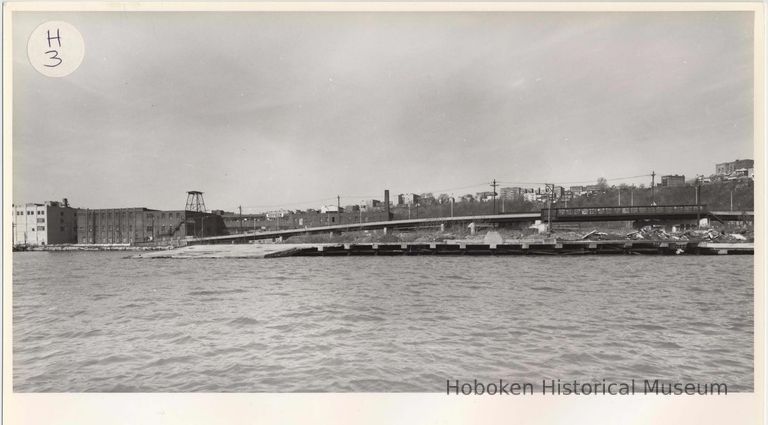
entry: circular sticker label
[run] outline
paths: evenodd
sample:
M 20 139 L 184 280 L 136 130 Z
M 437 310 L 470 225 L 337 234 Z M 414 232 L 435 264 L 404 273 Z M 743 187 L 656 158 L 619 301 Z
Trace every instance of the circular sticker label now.
M 33 31 L 28 42 L 28 57 L 33 67 L 42 74 L 49 77 L 64 77 L 75 71 L 80 65 L 84 56 L 84 42 L 81 34 L 75 27 L 68 23 L 60 21 L 50 21 L 42 24 Z

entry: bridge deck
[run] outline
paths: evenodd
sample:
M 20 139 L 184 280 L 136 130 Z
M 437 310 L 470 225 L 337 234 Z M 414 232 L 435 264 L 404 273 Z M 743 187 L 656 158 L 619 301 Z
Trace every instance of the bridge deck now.
M 251 232 L 232 235 L 215 236 L 193 239 L 192 243 L 231 241 L 238 240 L 267 239 L 307 234 L 381 229 L 385 228 L 392 229 L 399 228 L 470 222 L 526 222 L 540 219 L 540 213 L 523 213 L 450 217 L 398 220 L 362 223 L 355 223 L 299 229 L 292 229 L 262 232 Z
M 539 220 L 557 222 L 569 222 L 655 220 L 712 218 L 716 220 L 741 220 L 745 217 L 753 217 L 755 212 L 709 212 L 704 204 L 690 205 L 630 206 L 560 208 L 545 209 L 536 212 L 450 217 L 443 217 L 356 223 L 297 229 L 291 229 L 261 232 L 250 232 L 232 235 L 212 236 L 188 240 L 188 244 L 213 243 L 221 243 L 262 239 L 267 239 L 319 233 L 359 231 L 363 230 L 412 228 L 423 226 L 433 226 L 444 224 L 478 222 L 483 223 L 529 222 Z

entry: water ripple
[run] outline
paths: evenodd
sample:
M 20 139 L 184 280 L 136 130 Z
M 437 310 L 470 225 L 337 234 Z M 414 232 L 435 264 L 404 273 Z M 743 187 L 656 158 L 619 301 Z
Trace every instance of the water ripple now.
M 713 379 L 728 383 L 729 391 L 751 391 L 753 379 L 753 257 L 743 256 L 701 257 L 387 257 L 289 258 L 259 261 L 240 259 L 222 262 L 124 259 L 122 253 L 65 253 L 46 255 L 32 252 L 13 254 L 14 390 L 21 392 L 157 392 L 368 392 L 443 392 L 446 379 L 510 380 L 539 382 L 543 379 L 684 379 L 709 383 Z

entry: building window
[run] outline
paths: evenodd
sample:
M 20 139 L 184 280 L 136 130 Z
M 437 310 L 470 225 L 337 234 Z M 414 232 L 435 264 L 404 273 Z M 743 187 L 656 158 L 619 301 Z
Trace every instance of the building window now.
M 37 230 L 39 231 L 43 231 L 45 230 L 45 226 L 37 226 Z
M 64 216 L 64 212 L 62 210 L 60 213 L 60 216 L 64 217 L 62 216 Z
M 45 218 L 37 218 L 37 222 L 40 223 L 45 223 Z
M 147 226 L 146 231 L 148 232 L 152 232 L 153 229 L 152 226 Z

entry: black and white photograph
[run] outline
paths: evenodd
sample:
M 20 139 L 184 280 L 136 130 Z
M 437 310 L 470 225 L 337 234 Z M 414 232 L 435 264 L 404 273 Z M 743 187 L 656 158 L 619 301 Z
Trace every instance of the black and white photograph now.
M 4 336 L 13 362 L 6 390 L 16 393 L 431 393 L 458 400 L 470 396 L 728 395 L 755 392 L 755 250 L 763 235 L 756 234 L 756 188 L 763 177 L 762 134 L 756 134 L 755 11 L 742 10 L 640 11 L 284 10 L 236 11 L 124 10 L 12 11 L 8 35 L 12 139 L 3 142 L 12 163 L 4 243 L 10 253 L 12 334 Z

